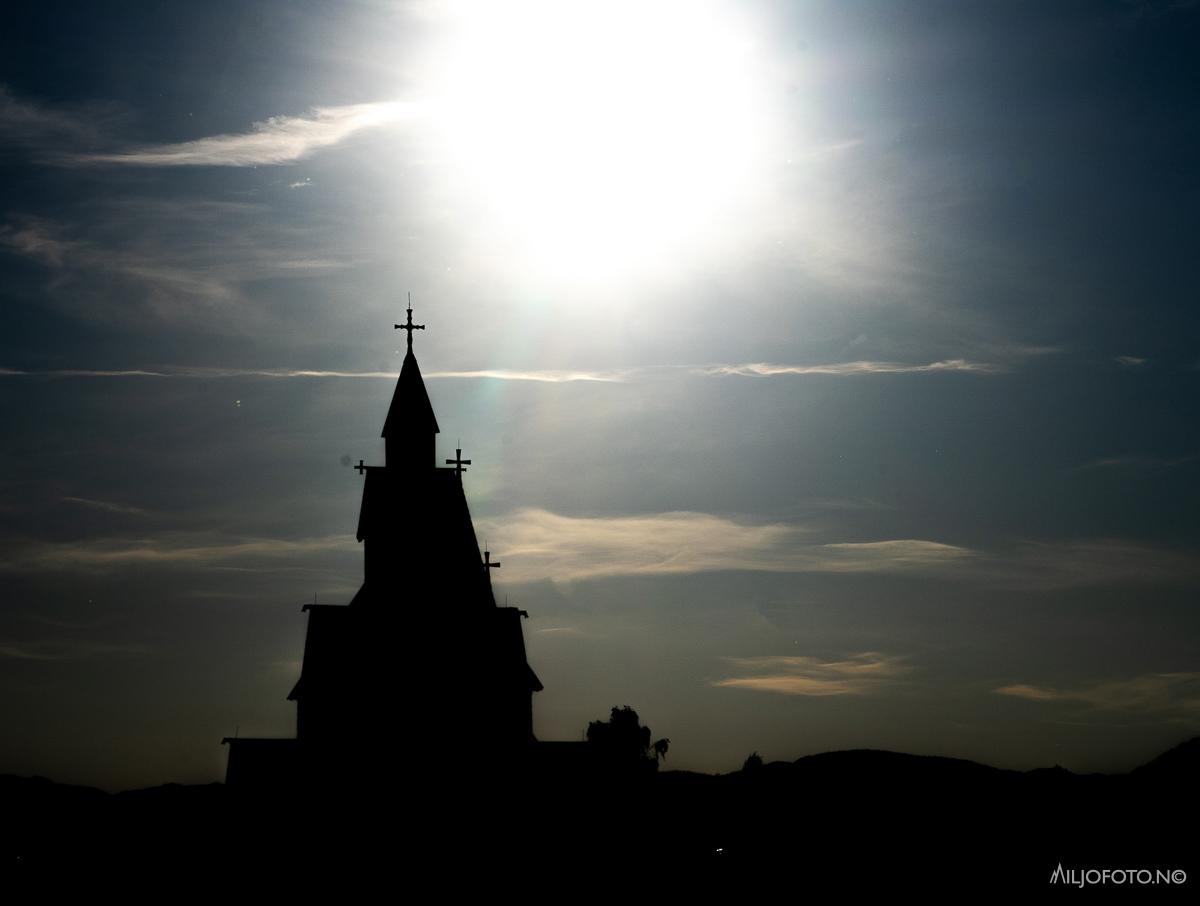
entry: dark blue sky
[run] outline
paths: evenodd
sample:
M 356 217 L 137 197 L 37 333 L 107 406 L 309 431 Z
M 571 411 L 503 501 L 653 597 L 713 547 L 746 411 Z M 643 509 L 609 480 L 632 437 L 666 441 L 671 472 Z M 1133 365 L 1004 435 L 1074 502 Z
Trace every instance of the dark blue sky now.
M 615 704 L 632 704 L 685 768 L 731 770 L 753 749 L 772 759 L 855 745 L 954 755 L 1005 766 L 1121 770 L 1198 731 L 1200 696 L 1197 632 L 1200 347 L 1197 308 L 1199 11 L 1190 3 L 529 3 L 15 4 L 0 35 L 0 386 L 5 422 L 0 531 L 0 770 L 121 787 L 220 777 L 223 735 L 290 735 L 305 602 L 344 603 L 362 575 L 354 531 L 361 482 L 348 463 L 382 456 L 379 435 L 402 345 L 390 327 L 413 291 L 419 357 L 443 432 L 438 455 L 461 445 L 475 463 L 466 486 L 479 531 L 504 563 L 497 591 L 527 610 L 528 657 L 547 687 L 534 703 L 541 738 L 574 738 Z

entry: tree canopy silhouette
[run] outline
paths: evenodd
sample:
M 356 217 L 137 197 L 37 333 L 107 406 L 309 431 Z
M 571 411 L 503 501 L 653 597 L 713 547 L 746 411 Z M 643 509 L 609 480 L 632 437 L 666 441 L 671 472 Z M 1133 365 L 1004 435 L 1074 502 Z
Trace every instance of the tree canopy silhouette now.
M 668 739 L 660 739 L 651 746 L 651 729 L 640 724 L 639 715 L 629 706 L 619 707 L 613 706 L 609 721 L 591 721 L 587 730 L 587 741 L 605 761 L 614 767 L 631 769 L 656 770 L 659 758 L 665 758 L 669 743 Z

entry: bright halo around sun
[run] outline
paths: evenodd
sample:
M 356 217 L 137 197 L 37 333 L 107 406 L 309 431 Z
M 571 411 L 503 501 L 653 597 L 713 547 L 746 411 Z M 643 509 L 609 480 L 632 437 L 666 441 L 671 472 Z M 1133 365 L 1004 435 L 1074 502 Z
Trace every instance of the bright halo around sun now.
M 458 198 L 516 254 L 539 272 L 573 280 L 605 281 L 650 267 L 678 267 L 677 255 L 700 253 L 737 226 L 738 212 L 758 190 L 769 120 L 764 55 L 750 24 L 732 6 L 707 2 L 517 0 L 458 4 L 447 43 L 437 55 L 430 86 L 444 170 Z

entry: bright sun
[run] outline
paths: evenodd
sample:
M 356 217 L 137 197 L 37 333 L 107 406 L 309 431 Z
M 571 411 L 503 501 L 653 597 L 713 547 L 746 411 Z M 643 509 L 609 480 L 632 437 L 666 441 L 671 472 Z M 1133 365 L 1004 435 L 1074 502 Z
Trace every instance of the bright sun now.
M 704 241 L 731 227 L 729 215 L 753 193 L 763 153 L 766 112 L 762 57 L 747 23 L 727 7 L 705 2 L 521 0 L 464 5 L 430 75 L 430 94 L 448 178 L 477 215 L 502 232 L 511 250 L 563 277 L 586 278 L 636 270 L 663 257 L 701 248 Z

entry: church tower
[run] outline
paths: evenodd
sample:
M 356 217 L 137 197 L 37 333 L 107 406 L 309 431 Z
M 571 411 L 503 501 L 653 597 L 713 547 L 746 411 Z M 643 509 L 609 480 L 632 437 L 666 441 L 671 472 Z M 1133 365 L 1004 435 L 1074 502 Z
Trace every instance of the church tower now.
M 532 693 L 543 688 L 526 659 L 520 609 L 496 606 L 490 575 L 500 564 L 479 548 L 464 490 L 464 474 L 471 461 L 460 454 L 440 468 L 434 459 L 439 426 L 413 350 L 413 333 L 425 327 L 413 323 L 410 305 L 406 323 L 394 326 L 407 332 L 407 350 L 382 430 L 385 446 L 384 465 L 356 465 L 364 484 L 356 536 L 364 551 L 364 581 L 348 605 L 307 605 L 308 623 L 301 676 L 288 697 L 297 704 L 297 736 L 285 753 L 296 773 L 316 780 L 350 774 L 392 773 L 414 763 L 444 762 L 449 753 L 460 752 L 465 760 L 506 763 L 525 756 L 535 741 L 532 729 Z M 289 740 L 232 740 L 226 782 L 244 782 L 263 773 L 267 744 Z

